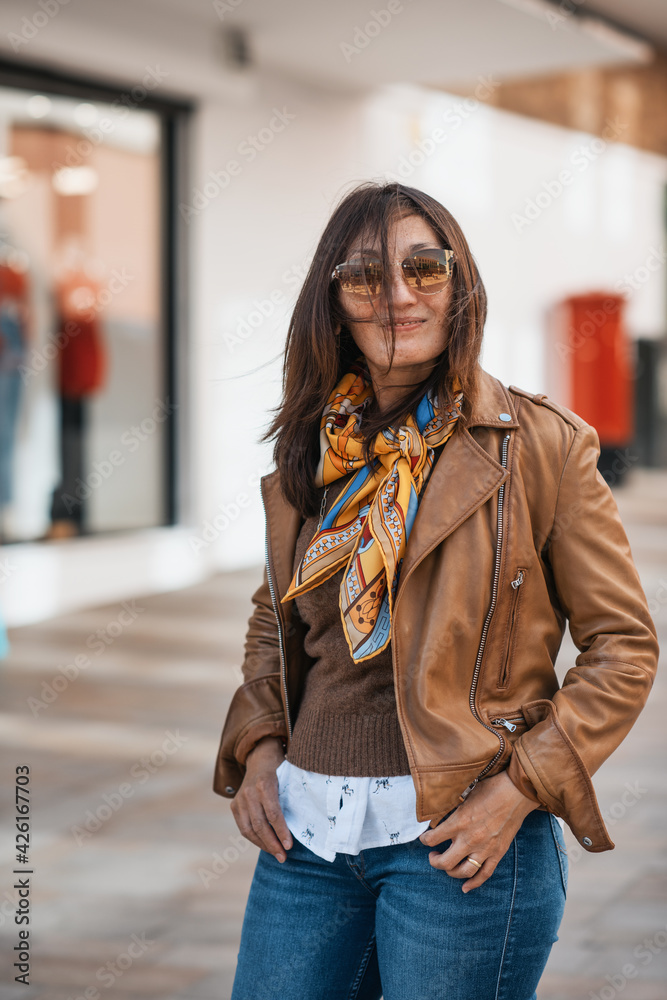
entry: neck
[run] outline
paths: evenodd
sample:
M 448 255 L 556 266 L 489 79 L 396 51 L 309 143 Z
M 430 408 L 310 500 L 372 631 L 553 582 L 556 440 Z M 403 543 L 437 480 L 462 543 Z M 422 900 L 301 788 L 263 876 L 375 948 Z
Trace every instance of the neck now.
M 428 363 L 396 366 L 387 371 L 367 361 L 368 368 L 371 378 L 376 404 L 380 413 L 388 412 L 403 398 L 407 397 L 414 388 L 424 382 L 433 369 L 433 363 Z

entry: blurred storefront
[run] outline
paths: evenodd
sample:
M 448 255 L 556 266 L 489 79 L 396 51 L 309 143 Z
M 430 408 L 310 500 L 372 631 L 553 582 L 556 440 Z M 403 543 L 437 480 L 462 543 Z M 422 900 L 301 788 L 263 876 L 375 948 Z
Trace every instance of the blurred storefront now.
M 38 617 L 58 604 L 58 578 L 67 580 L 68 549 L 55 552 L 49 568 L 48 552 L 53 543 L 76 539 L 93 544 L 79 552 L 84 563 L 96 566 L 95 538 L 112 547 L 115 540 L 138 539 L 143 532 L 175 524 L 177 517 L 175 414 L 179 406 L 175 328 L 178 305 L 176 191 L 177 176 L 176 131 L 190 113 L 190 103 L 155 100 L 149 94 L 160 82 L 148 73 L 132 92 L 30 67 L 9 66 L 0 70 L 0 123 L 0 543 L 18 569 L 10 590 L 7 570 L 2 576 L 10 619 Z M 19 599 L 22 566 L 33 562 L 41 544 L 47 587 L 43 594 L 35 584 Z M 80 604 L 85 583 L 69 595 Z M 122 570 L 118 582 L 122 590 L 128 586 Z
M 0 182 L 0 332 L 4 337 L 0 359 L 4 390 L 0 395 L 2 435 L 0 454 L 0 530 L 3 542 L 51 538 L 164 524 L 168 507 L 166 429 L 170 413 L 164 385 L 166 345 L 161 315 L 160 190 L 161 161 L 160 122 L 157 113 L 0 87 L 0 118 L 3 173 Z

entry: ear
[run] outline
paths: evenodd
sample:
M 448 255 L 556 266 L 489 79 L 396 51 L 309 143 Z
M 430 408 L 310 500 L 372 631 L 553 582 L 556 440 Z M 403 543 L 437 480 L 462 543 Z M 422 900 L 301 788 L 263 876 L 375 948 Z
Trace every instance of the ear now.
M 342 327 L 342 323 L 340 321 L 336 326 L 334 332 L 335 336 L 339 336 L 341 332 Z

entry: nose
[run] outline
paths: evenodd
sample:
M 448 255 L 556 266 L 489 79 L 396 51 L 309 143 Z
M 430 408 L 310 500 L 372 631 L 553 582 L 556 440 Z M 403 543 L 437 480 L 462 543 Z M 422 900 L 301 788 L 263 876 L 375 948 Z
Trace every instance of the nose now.
M 402 264 L 397 261 L 390 264 L 390 277 L 393 301 L 396 305 L 409 303 L 411 304 L 419 301 L 416 290 L 411 288 L 404 279 Z

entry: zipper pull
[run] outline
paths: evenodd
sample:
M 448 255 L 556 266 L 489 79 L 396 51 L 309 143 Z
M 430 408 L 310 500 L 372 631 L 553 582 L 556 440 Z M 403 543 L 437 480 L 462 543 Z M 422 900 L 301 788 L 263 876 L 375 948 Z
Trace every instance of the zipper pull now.
M 460 801 L 465 801 L 465 800 L 477 784 L 479 779 L 477 777 L 461 794 L 459 797 Z
M 507 720 L 503 718 L 499 718 L 491 720 L 492 724 L 497 725 L 502 725 L 511 732 L 513 732 L 516 730 L 517 726 Z
M 523 570 L 520 570 L 516 578 L 511 581 L 511 586 L 516 590 L 521 584 L 523 582 L 524 576 Z

